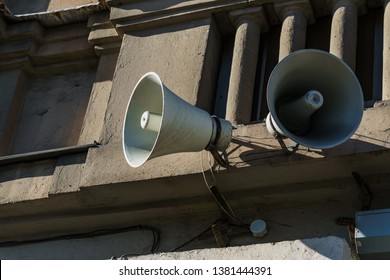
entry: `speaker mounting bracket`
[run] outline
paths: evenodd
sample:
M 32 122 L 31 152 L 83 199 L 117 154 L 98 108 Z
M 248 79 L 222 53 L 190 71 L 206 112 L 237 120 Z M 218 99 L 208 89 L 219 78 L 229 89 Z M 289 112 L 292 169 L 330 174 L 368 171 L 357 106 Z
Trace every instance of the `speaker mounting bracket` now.
M 287 146 L 284 140 L 285 138 L 279 134 L 277 133 L 275 133 L 274 136 L 275 138 L 278 142 L 283 150 L 287 155 L 290 155 L 295 154 L 299 147 L 299 144 L 291 140 L 290 139 L 290 144 L 291 145 Z
M 229 164 L 228 160 L 222 156 L 214 145 L 209 145 L 206 150 L 210 152 L 217 163 L 221 166 L 225 168 L 227 168 Z
M 227 168 L 229 164 L 227 157 L 224 151 L 220 153 L 219 150 L 220 146 L 221 143 L 226 142 L 226 128 L 224 131 L 221 121 L 218 117 L 213 115 L 214 116 L 211 116 L 213 128 L 213 134 L 211 138 L 209 143 L 205 149 L 211 153 L 217 163 L 221 166 Z M 231 125 L 229 122 L 230 131 L 230 135 L 231 135 Z M 229 143 L 230 141 L 230 137 L 229 138 Z

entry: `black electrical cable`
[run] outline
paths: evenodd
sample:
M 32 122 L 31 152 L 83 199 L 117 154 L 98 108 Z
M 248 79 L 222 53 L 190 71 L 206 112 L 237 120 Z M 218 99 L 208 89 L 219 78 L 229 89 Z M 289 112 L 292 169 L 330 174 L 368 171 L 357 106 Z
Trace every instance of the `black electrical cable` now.
M 153 243 L 152 247 L 150 251 L 150 253 L 156 253 L 158 245 L 159 245 L 160 237 L 160 232 L 157 230 L 152 230 L 153 238 Z M 121 260 L 127 259 L 127 257 L 135 256 L 139 256 L 142 254 L 127 253 L 120 256 L 122 257 L 118 258 Z M 117 259 L 116 257 L 112 257 L 111 259 Z
M 170 252 L 174 252 L 189 244 L 198 238 L 212 229 L 212 225 L 218 222 L 219 221 L 221 221 L 221 219 L 218 219 L 210 226 L 201 232 L 197 235 L 180 245 L 170 251 Z M 227 224 L 232 227 L 246 229 L 248 229 L 248 233 L 249 231 L 249 224 L 237 224 L 229 222 Z
M 170 252 L 174 252 L 178 250 L 183 247 L 192 242 L 198 238 L 202 235 L 211 230 L 211 226 L 209 227 L 194 237 L 177 247 L 170 251 Z
M 88 232 L 78 234 L 64 235 L 57 236 L 39 239 L 18 241 L 12 241 L 0 242 L 0 247 L 6 247 L 17 246 L 21 245 L 38 243 L 56 241 L 62 240 L 81 239 L 95 237 L 100 236 L 111 235 L 125 232 L 136 231 L 143 231 L 147 230 L 153 232 L 153 243 L 151 248 L 150 253 L 155 253 L 159 245 L 160 239 L 160 231 L 154 227 L 139 225 L 134 226 L 126 227 L 123 228 L 105 229 Z

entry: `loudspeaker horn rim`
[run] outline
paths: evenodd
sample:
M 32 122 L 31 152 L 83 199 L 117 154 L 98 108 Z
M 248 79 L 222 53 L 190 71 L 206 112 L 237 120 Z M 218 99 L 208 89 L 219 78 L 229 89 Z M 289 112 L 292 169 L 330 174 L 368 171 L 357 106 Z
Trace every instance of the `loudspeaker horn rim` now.
M 311 148 L 317 148 L 322 149 L 331 148 L 341 144 L 349 139 L 355 132 L 359 126 L 363 115 L 364 107 L 364 101 L 363 92 L 360 83 L 353 70 L 342 60 L 336 56 L 328 52 L 316 49 L 303 49 L 294 52 L 290 54 L 280 61 L 275 67 L 271 73 L 267 85 L 267 89 L 266 93 L 267 103 L 272 120 L 280 130 L 278 133 L 282 132 L 282 136 L 289 138 L 295 142 L 301 145 Z M 343 137 L 340 137 L 339 141 L 331 143 L 324 143 L 316 145 L 312 145 L 305 142 L 306 141 L 301 141 L 302 137 L 296 135 L 287 130 L 279 118 L 276 111 L 276 102 L 275 97 L 271 96 L 272 95 L 269 90 L 272 83 L 275 83 L 276 78 L 275 77 L 278 73 L 278 69 L 287 63 L 289 63 L 289 60 L 297 56 L 310 53 L 310 52 L 325 56 L 329 59 L 332 59 L 337 62 L 341 64 L 348 73 L 358 87 L 359 91 L 356 95 L 360 97 L 358 106 L 361 107 L 361 111 L 359 113 L 359 119 L 356 123 L 351 131 Z

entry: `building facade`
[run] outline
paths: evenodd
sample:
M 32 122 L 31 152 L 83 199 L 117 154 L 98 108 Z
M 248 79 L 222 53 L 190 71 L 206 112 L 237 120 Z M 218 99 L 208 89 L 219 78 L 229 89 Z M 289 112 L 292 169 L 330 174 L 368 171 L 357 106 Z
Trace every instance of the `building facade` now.
M 334 236 L 342 238 L 350 247 L 352 256 L 356 257 L 355 220 L 356 212 L 390 208 L 390 5 L 388 0 L 193 0 L 189 1 L 169 0 L 98 0 L 49 1 L 3 0 L 0 4 L 0 190 L 0 257 L 6 258 L 104 258 L 192 249 L 286 242 Z M 354 71 L 363 89 L 365 106 L 360 126 L 348 141 L 332 149 L 311 149 L 301 146 L 294 154 L 286 154 L 273 136 L 268 133 L 264 120 L 269 112 L 266 98 L 267 82 L 274 67 L 287 55 L 301 49 L 317 49 L 329 52 L 343 60 Z M 225 152 L 230 162 L 227 168 L 220 167 L 206 151 L 168 155 L 150 160 L 140 168 L 132 168 L 126 163 L 122 150 L 122 131 L 126 107 L 132 91 L 141 76 L 150 71 L 158 73 L 166 86 L 185 101 L 214 115 L 228 120 L 235 126 L 231 143 Z M 256 218 L 267 222 L 268 233 L 262 238 L 253 237 L 247 226 Z M 280 253 L 273 258 L 306 258 L 295 251 L 290 256 Z

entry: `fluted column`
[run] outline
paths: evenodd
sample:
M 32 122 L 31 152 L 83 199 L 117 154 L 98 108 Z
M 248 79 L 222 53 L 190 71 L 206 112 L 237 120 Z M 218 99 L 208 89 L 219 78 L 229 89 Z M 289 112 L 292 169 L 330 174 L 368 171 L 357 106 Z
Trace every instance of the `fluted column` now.
M 280 39 L 279 61 L 291 53 L 297 50 L 305 48 L 306 40 L 307 19 L 303 12 L 300 8 L 293 8 L 291 9 L 286 9 L 283 13 L 283 22 Z
M 353 0 L 334 0 L 330 2 L 333 6 L 333 16 L 331 28 L 330 48 L 330 52 L 338 57 L 348 64 L 352 70 L 355 70 L 356 60 L 357 31 L 358 12 L 356 4 Z
M 384 0 L 384 12 L 383 35 L 383 84 L 382 99 L 385 100 L 390 100 L 390 0 Z
M 252 103 L 258 57 L 258 53 L 260 41 L 261 27 L 261 21 L 259 13 L 263 11 L 258 9 L 254 10 L 252 8 L 250 13 L 243 12 L 230 14 L 232 19 L 233 19 L 236 26 L 236 31 L 233 54 L 227 102 L 226 115 L 226 119 L 230 121 L 234 124 L 248 124 L 251 120 Z

